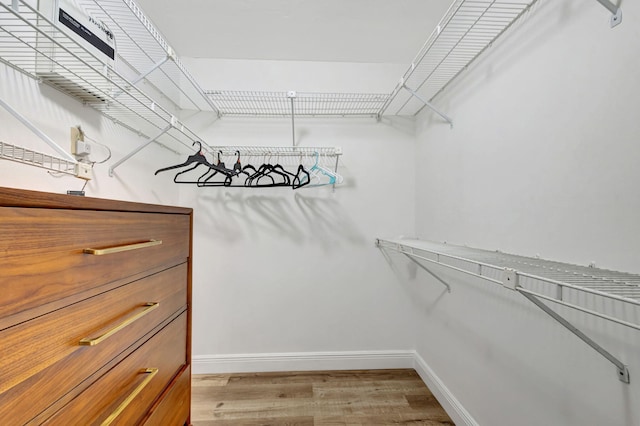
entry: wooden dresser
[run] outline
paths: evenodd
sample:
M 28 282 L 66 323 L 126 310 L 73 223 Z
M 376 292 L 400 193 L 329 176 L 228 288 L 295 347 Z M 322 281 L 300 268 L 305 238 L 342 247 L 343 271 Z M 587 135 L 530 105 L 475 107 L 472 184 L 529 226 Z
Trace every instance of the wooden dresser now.
M 34 424 L 65 425 L 117 424 L 176 425 L 188 424 L 190 416 L 191 302 L 191 256 L 192 210 L 188 209 L 0 188 L 0 420 L 7 425 Z

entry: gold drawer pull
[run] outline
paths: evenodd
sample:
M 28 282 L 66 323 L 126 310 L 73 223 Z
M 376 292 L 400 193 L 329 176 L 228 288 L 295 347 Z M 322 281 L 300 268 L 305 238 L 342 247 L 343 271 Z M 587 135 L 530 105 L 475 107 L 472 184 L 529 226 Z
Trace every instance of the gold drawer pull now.
M 116 253 L 144 248 L 150 247 L 162 244 L 162 240 L 150 240 L 145 242 L 137 243 L 101 249 L 96 249 L 88 248 L 83 250 L 83 253 L 87 254 L 96 255 L 104 255 Z
M 149 302 L 144 305 L 146 308 L 142 311 L 128 318 L 124 321 L 118 325 L 112 328 L 100 336 L 96 338 L 84 338 L 79 341 L 79 345 L 86 346 L 94 346 L 100 343 L 109 337 L 142 317 L 158 307 L 160 302 Z
M 127 407 L 140 392 L 145 388 L 158 372 L 160 370 L 157 368 L 148 368 L 141 371 L 141 373 L 148 374 L 148 375 L 132 392 L 102 423 L 101 426 L 106 426 L 111 424 Z

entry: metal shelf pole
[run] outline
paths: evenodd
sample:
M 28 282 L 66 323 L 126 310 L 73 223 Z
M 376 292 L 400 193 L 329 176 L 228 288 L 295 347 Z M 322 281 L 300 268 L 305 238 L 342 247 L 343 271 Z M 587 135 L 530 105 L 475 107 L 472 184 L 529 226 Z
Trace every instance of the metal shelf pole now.
M 443 113 L 439 111 L 436 107 L 416 92 L 411 89 L 405 85 L 401 86 L 406 90 L 413 96 L 419 100 L 423 103 L 429 108 L 440 116 L 449 123 L 451 128 L 453 128 L 453 123 L 452 119 Z
M 537 306 L 571 332 L 591 347 L 616 366 L 619 380 L 628 384 L 630 383 L 630 376 L 627 366 L 598 344 L 578 329 L 565 319 L 550 308 L 536 297 L 528 293 L 520 292 L 527 299 Z
M 168 125 L 158 133 L 158 134 L 151 138 L 146 142 L 139 146 L 131 152 L 117 162 L 112 165 L 109 169 L 109 176 L 113 178 L 115 168 L 116 168 L 133 156 L 150 144 L 155 141 L 160 137 L 170 130 L 174 126 Z
M 428 273 L 441 283 L 447 288 L 447 292 L 451 293 L 451 290 L 450 285 L 443 280 L 431 271 L 426 267 L 420 263 L 415 259 L 414 260 L 413 254 L 403 252 L 404 255 L 422 269 Z

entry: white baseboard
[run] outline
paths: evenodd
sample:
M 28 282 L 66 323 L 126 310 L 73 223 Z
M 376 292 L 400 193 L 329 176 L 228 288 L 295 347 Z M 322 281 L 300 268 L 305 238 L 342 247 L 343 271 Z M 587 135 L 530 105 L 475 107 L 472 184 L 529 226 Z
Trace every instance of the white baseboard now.
M 413 368 L 415 351 L 402 351 L 363 351 L 329 352 L 283 353 L 249 354 L 214 355 L 192 356 L 192 374 L 242 373 L 247 372 L 336 370 L 366 369 Z
M 459 426 L 480 426 L 467 410 L 461 404 L 424 360 L 421 356 L 414 352 L 414 368 L 419 375 L 455 424 Z

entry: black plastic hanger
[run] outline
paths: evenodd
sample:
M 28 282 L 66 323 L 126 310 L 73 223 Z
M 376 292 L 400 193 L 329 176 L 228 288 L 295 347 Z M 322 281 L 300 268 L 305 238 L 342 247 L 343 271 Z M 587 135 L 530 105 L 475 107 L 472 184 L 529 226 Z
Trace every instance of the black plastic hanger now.
M 228 170 L 211 164 L 207 161 L 206 157 L 202 153 L 202 145 L 200 141 L 195 141 L 192 145 L 198 144 L 199 150 L 194 154 L 189 156 L 186 161 L 180 164 L 175 165 L 159 169 L 153 175 L 157 175 L 158 173 L 166 171 L 184 167 L 195 163 L 195 166 L 187 170 L 181 172 L 177 174 L 174 178 L 174 182 L 179 183 L 190 183 L 188 182 L 180 182 L 176 180 L 177 176 L 183 173 L 190 171 L 194 169 L 200 165 L 204 165 L 210 168 L 218 171 L 222 173 L 228 174 Z
M 292 185 L 291 185 L 294 190 L 302 187 L 310 183 L 310 175 L 307 170 L 306 170 L 302 164 L 300 164 L 298 168 L 297 172 L 294 178 L 293 177 Z M 303 176 L 307 178 L 303 182 L 302 179 Z

